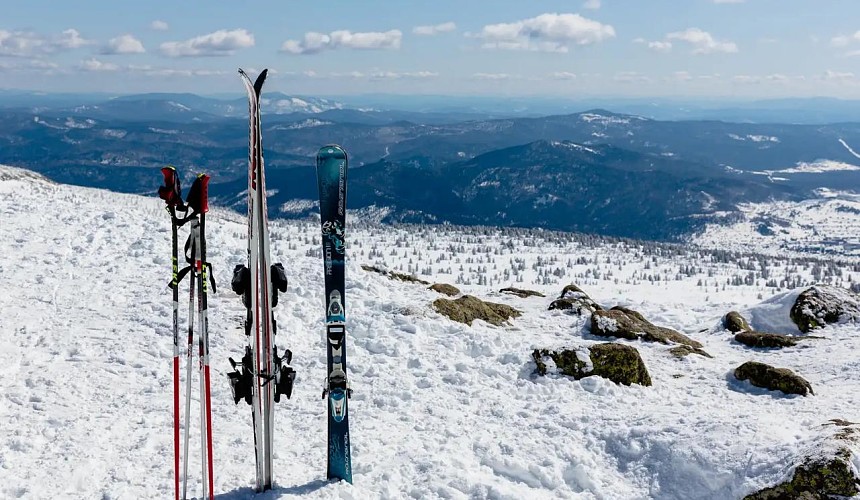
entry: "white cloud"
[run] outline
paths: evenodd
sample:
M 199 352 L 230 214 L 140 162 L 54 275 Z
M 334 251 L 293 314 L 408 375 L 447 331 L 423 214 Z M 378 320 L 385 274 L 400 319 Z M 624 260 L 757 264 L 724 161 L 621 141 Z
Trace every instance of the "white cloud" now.
M 38 35 L 28 32 L 12 32 L 4 30 L 0 30 L 0 55 L 25 57 L 33 54 L 41 50 L 45 43 L 44 39 Z
M 63 31 L 60 35 L 53 40 L 53 45 L 60 49 L 76 49 L 93 43 L 92 41 L 82 38 L 77 30 L 73 29 L 68 29 Z
M 440 33 L 452 32 L 452 31 L 456 30 L 456 24 L 453 22 L 446 22 L 439 24 L 435 25 L 417 26 L 413 28 L 413 33 L 417 35 L 424 35 L 429 36 L 436 35 Z
M 182 41 L 166 42 L 160 45 L 161 52 L 165 55 L 171 57 L 216 56 L 228 56 L 234 54 L 236 50 L 252 47 L 255 43 L 254 36 L 245 29 L 236 29 L 232 30 L 221 30 Z
M 831 45 L 835 47 L 844 47 L 852 43 L 860 40 L 860 31 L 858 31 L 853 34 L 849 35 L 840 35 L 836 36 L 831 39 Z
M 484 39 L 483 48 L 511 50 L 530 50 L 550 52 L 567 52 L 570 45 L 591 45 L 616 36 L 614 27 L 574 14 L 545 13 L 539 16 L 510 23 L 501 23 L 484 26 L 479 34 L 474 36 Z
M 689 81 L 695 78 L 687 71 L 676 71 L 671 76 L 670 80 L 675 81 Z
M 853 80 L 855 78 L 855 74 L 852 72 L 841 72 L 837 71 L 827 70 L 822 77 L 822 79 L 830 81 L 839 81 L 841 82 Z
M 634 71 L 618 72 L 613 78 L 614 81 L 621 83 L 651 83 L 652 79 L 651 78 Z
M 505 73 L 476 73 L 472 75 L 472 79 L 484 80 L 499 81 L 504 80 L 508 80 L 514 78 L 512 75 Z
M 154 20 L 150 25 L 150 29 L 157 31 L 166 31 L 170 28 L 169 27 L 168 23 L 162 20 Z
M 79 68 L 85 71 L 98 72 L 110 72 L 117 71 L 120 69 L 118 65 L 111 63 L 106 63 L 93 58 L 80 62 Z
M 697 28 L 690 28 L 684 31 L 669 33 L 666 37 L 667 40 L 676 40 L 685 42 L 693 46 L 693 54 L 730 53 L 734 53 L 738 52 L 738 47 L 734 42 L 724 41 L 718 41 L 709 33 Z
M 91 41 L 83 38 L 76 29 L 68 29 L 55 36 L 46 36 L 31 32 L 19 31 L 9 31 L 0 29 L 0 55 L 20 57 L 31 57 L 58 52 L 58 51 L 75 49 L 94 43 Z
M 551 78 L 559 80 L 573 80 L 577 78 L 577 74 L 570 72 L 555 72 L 550 74 Z
M 341 48 L 362 49 L 366 50 L 377 49 L 399 49 L 401 44 L 402 32 L 398 30 L 392 30 L 385 32 L 363 32 L 353 33 L 347 30 L 339 30 L 327 34 L 315 32 L 307 32 L 301 41 L 293 40 L 288 40 L 283 43 L 281 51 L 293 54 L 313 54 L 327 50 Z
M 647 44 L 648 48 L 654 51 L 659 52 L 670 52 L 673 46 L 671 42 L 665 41 L 652 41 Z
M 584 10 L 585 9 L 596 10 L 600 9 L 601 5 L 601 0 L 586 0 L 583 5 Z
M 102 48 L 101 53 L 106 55 L 117 54 L 135 54 L 144 53 L 145 49 L 142 43 L 132 35 L 126 34 L 109 40 L 106 46 Z
M 424 79 L 437 77 L 439 73 L 427 71 L 408 72 L 375 71 L 368 76 L 372 79 Z
M 180 69 L 159 67 L 155 67 L 148 65 L 129 65 L 126 69 L 131 72 L 142 74 L 146 76 L 169 77 L 215 76 L 232 75 L 233 71 L 198 69 Z

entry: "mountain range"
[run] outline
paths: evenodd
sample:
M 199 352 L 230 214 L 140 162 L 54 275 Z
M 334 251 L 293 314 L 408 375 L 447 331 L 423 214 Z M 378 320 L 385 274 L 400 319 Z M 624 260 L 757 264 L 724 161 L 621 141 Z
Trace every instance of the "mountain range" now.
M 283 209 L 293 201 L 317 199 L 312 157 L 320 146 L 331 142 L 345 146 L 351 158 L 349 206 L 385 208 L 385 220 L 540 227 L 651 239 L 676 239 L 691 234 L 708 221 L 737 212 L 738 203 L 808 198 L 816 188 L 859 189 L 860 122 L 823 125 L 739 123 L 705 120 L 665 121 L 595 109 L 570 114 L 535 117 L 502 117 L 458 111 L 430 113 L 349 108 L 340 102 L 270 93 L 263 104 L 263 141 L 272 216 L 304 216 L 313 209 Z M 62 182 L 140 193 L 152 192 L 159 181 L 158 167 L 171 163 L 188 174 L 203 169 L 212 176 L 212 195 L 217 202 L 243 210 L 247 160 L 247 108 L 243 99 L 221 100 L 186 94 L 148 94 L 89 101 L 75 106 L 57 98 L 34 107 L 11 105 L 9 99 L 0 100 L 0 163 L 27 167 Z

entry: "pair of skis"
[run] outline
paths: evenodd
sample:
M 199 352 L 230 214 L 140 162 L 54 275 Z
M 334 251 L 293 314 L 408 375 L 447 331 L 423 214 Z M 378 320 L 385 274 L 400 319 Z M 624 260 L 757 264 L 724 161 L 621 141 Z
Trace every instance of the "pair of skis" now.
M 235 370 L 229 374 L 234 400 L 237 404 L 243 399 L 252 406 L 256 465 L 256 487 L 259 492 L 272 488 L 272 462 L 274 406 L 283 394 L 290 398 L 295 377 L 295 370 L 287 366 L 291 361 L 292 353 L 288 349 L 280 357 L 275 341 L 277 326 L 271 311 L 278 301 L 278 293 L 287 290 L 287 279 L 282 264 L 271 265 L 260 113 L 260 97 L 268 70 L 263 70 L 254 82 L 241 68 L 239 72 L 246 89 L 249 105 L 248 264 L 236 266 L 232 283 L 234 291 L 242 297 L 247 310 L 245 326 L 247 343 L 241 363 L 229 359 Z M 328 404 L 328 458 L 327 477 L 352 481 L 347 402 L 351 394 L 346 375 L 344 288 L 344 269 L 345 247 L 344 233 L 347 157 L 343 149 L 334 145 L 321 148 L 317 157 L 325 271 L 327 374 L 323 395 Z
M 187 499 L 188 466 L 191 414 L 191 393 L 193 369 L 194 337 L 194 307 L 196 286 L 197 316 L 199 322 L 198 359 L 200 402 L 201 456 L 203 498 L 214 499 L 213 454 L 208 326 L 208 282 L 212 287 L 212 293 L 216 291 L 211 265 L 206 260 L 205 215 L 208 211 L 208 176 L 202 173 L 197 176 L 189 192 L 187 200 L 183 202 L 179 177 L 174 167 L 169 166 L 162 169 L 164 184 L 159 190 L 159 195 L 166 203 L 166 207 L 171 219 L 172 237 L 172 279 L 168 285 L 173 291 L 173 334 L 174 442 L 175 499 Z M 187 274 L 191 274 L 189 290 L 188 332 L 186 352 L 186 374 L 184 436 L 182 450 L 180 454 L 180 352 L 179 329 L 179 284 Z M 178 229 L 190 223 L 190 232 L 185 245 L 185 260 L 188 265 L 180 270 L 178 258 Z M 182 479 L 180 492 L 180 463 L 182 463 Z
M 253 83 L 244 71 L 239 70 L 248 95 L 249 107 L 248 242 L 248 265 L 236 265 L 231 286 L 242 298 L 247 310 L 245 325 L 246 347 L 240 363 L 230 358 L 234 371 L 228 373 L 235 404 L 244 399 L 252 408 L 252 420 L 254 431 L 257 491 L 265 491 L 273 487 L 274 405 L 283 396 L 291 397 L 296 370 L 288 366 L 292 358 L 292 352 L 287 349 L 280 356 L 275 340 L 278 327 L 271 310 L 278 304 L 278 293 L 287 291 L 288 281 L 282 264 L 271 264 L 264 168 L 260 122 L 260 94 L 268 72 L 264 70 Z

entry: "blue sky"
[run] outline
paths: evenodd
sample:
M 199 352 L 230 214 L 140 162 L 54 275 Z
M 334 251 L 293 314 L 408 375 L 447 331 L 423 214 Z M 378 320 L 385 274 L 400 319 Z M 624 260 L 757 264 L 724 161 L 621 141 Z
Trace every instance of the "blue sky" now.
M 30 0 L 13 3 L 6 0 L 0 23 L 0 88 L 48 91 L 101 91 L 119 93 L 188 91 L 203 94 L 233 92 L 237 87 L 236 67 L 257 71 L 267 66 L 272 74 L 268 88 L 296 94 L 325 95 L 373 93 L 598 97 L 749 97 L 828 96 L 860 99 L 860 0 L 436 0 L 432 1 L 330 0 L 184 1 L 82 1 Z

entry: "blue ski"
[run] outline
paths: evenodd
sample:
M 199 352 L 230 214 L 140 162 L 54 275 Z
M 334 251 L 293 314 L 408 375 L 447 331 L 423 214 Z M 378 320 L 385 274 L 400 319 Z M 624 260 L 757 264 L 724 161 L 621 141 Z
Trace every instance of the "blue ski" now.
M 318 177 L 324 266 L 327 358 L 327 378 L 322 398 L 327 400 L 328 426 L 328 455 L 327 478 L 345 480 L 352 483 L 352 476 L 349 429 L 348 424 L 348 400 L 351 395 L 347 377 L 344 277 L 345 263 L 345 211 L 347 166 L 348 162 L 346 152 L 338 145 L 329 145 L 320 149 L 317 156 L 317 173 Z

